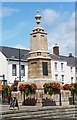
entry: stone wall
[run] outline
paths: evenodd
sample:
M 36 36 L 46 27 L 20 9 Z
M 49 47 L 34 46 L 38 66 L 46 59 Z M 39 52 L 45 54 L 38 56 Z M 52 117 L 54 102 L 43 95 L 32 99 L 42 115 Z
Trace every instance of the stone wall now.
M 32 101 L 34 102 L 34 105 L 38 106 L 36 107 L 49 106 L 53 106 L 54 105 L 59 106 L 60 104 L 60 95 L 58 94 L 54 94 L 50 96 L 49 94 L 44 94 L 44 90 L 42 89 L 38 89 L 36 92 L 36 94 L 27 96 L 25 96 L 25 101 L 26 105 L 28 105 L 27 102 L 30 103 L 30 106 Z M 71 105 L 73 103 L 72 100 L 71 92 L 66 90 L 62 90 L 61 93 L 61 104 L 62 106 L 66 106 L 70 105 L 70 100 L 69 102 L 70 99 L 68 98 L 71 98 L 71 103 L 72 101 Z M 12 97 L 16 97 L 20 105 L 21 103 L 21 106 L 24 100 L 24 92 L 20 93 L 22 92 L 18 91 L 16 92 L 12 92 Z M 77 97 L 75 94 L 75 103 L 77 103 L 76 100 L 77 102 Z M 36 105 L 35 103 L 36 101 Z M 33 103 L 32 104 L 33 106 Z
M 40 58 L 36 59 L 30 60 L 28 62 L 28 76 L 29 80 L 40 80 L 38 79 L 43 80 L 43 79 L 46 80 L 51 79 L 51 64 L 50 60 L 38 59 Z M 47 62 L 48 64 L 48 76 L 43 76 L 42 66 L 42 62 Z

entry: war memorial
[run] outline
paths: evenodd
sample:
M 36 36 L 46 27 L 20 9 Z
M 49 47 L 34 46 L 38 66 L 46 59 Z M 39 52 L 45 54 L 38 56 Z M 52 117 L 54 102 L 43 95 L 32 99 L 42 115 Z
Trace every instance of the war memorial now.
M 36 19 L 36 28 L 35 26 L 30 34 L 30 52 L 29 52 L 27 60 L 28 60 L 28 79 L 26 83 L 22 81 L 23 82 L 18 82 L 17 90 L 16 91 L 12 90 L 11 93 L 11 97 L 15 97 L 17 99 L 19 107 L 19 109 L 13 110 L 10 109 L 6 112 L 2 112 L 2 120 L 6 119 L 7 120 L 12 120 L 16 119 L 21 120 L 39 120 L 37 119 L 44 120 L 63 120 L 67 119 L 68 120 L 72 120 L 77 119 L 77 95 L 72 92 L 71 91 L 72 86 L 69 85 L 63 86 L 61 82 L 55 82 L 52 80 L 51 71 L 52 73 L 51 62 L 51 58 L 49 53 L 48 48 L 47 34 L 41 26 L 40 23 L 41 16 L 39 13 L 39 11 L 37 11 L 37 13 L 35 17 Z M 17 82 L 16 80 L 15 82 Z M 57 52 L 57 49 L 56 50 Z

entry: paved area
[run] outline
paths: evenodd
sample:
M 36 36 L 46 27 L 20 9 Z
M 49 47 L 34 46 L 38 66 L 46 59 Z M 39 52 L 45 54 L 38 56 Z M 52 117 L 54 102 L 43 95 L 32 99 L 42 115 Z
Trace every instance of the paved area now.
M 13 108 L 9 106 L 11 105 L 4 105 L 0 104 L 0 120 L 2 120 L 2 113 L 6 113 L 4 112 L 9 113 L 16 111 L 19 111 L 21 112 L 23 110 L 29 110 L 34 108 L 35 110 L 36 108 L 36 106 L 31 106 L 33 107 L 29 106 L 24 106 L 20 105 L 19 108 L 19 110 L 18 109 L 17 107 Z M 9 108 L 10 108 L 10 109 L 9 110 Z
M 11 111 L 14 110 L 18 110 L 18 107 L 16 107 L 13 109 L 14 108 L 9 106 L 11 105 L 4 105 L 0 104 L 0 113 L 3 112 Z M 25 106 L 19 105 L 19 110 L 27 110 L 31 109 L 29 110 L 33 109 L 37 109 L 37 107 L 35 106 Z M 9 108 L 10 108 L 10 109 L 9 110 Z
M 55 118 L 52 116 L 54 116 L 53 113 L 55 111 L 55 114 L 58 118 L 60 114 L 60 118 L 62 117 L 62 119 L 57 119 L 58 120 L 65 120 L 65 117 L 62 116 L 66 116 L 68 117 L 66 118 L 69 118 L 66 120 L 77 120 L 75 119 L 77 118 L 73 117 L 70 119 L 69 119 L 70 117 L 67 116 L 70 116 L 72 116 L 75 114 L 74 111 L 71 110 L 75 109 L 75 106 L 67 106 L 69 107 L 63 106 L 55 106 L 51 107 L 53 106 L 48 106 L 40 108 L 38 108 L 35 106 L 25 106 L 19 105 L 19 111 L 15 106 L 15 109 L 12 108 L 9 110 L 10 105 L 4 105 L 0 104 L 0 120 L 1 120 L 5 120 L 5 118 L 9 118 L 7 119 L 10 120 L 10 119 L 13 120 L 13 117 L 18 120 L 21 120 L 22 117 L 22 120 L 30 120 L 27 118 L 30 118 L 32 120 L 39 120 L 39 116 L 38 118 L 39 114 L 40 115 L 42 119 L 40 119 L 41 120 L 45 119 L 46 120 L 51 120 L 51 117 Z M 65 111 L 65 114 L 62 112 L 61 114 L 61 108 L 62 110 L 63 111 Z M 60 113 L 58 109 L 60 108 Z M 73 114 L 73 115 L 70 114 L 70 112 Z M 3 118 L 2 115 L 3 117 L 4 115 L 4 119 Z M 45 112 L 48 111 L 47 113 Z M 53 111 L 53 112 L 49 112 L 52 111 Z M 56 120 L 56 118 L 54 119 L 55 120 Z M 14 117 L 13 115 L 14 113 Z

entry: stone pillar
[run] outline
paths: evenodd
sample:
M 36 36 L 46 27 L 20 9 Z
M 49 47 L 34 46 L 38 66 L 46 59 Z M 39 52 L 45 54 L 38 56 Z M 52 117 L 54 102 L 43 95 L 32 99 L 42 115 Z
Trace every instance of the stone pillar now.
M 42 99 L 43 95 L 42 97 L 43 94 L 42 89 L 38 89 L 36 92 L 37 103 L 36 104 L 37 107 L 42 107 Z

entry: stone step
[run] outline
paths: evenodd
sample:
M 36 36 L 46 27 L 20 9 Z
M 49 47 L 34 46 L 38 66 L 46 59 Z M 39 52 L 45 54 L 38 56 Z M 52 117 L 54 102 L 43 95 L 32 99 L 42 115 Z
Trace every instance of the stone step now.
M 9 116 L 17 114 L 15 115 L 19 114 L 18 113 L 23 115 L 24 114 L 37 114 L 35 115 L 39 114 L 43 114 L 46 113 L 44 114 L 51 113 L 62 113 L 60 114 L 67 113 L 72 113 L 70 112 L 74 113 L 77 112 L 77 110 L 74 109 L 70 110 L 72 109 L 69 109 L 65 110 L 49 110 L 45 111 L 47 110 L 39 111 L 18 111 L 10 112 L 6 114 L 3 114 L 4 116 L 7 115 L 5 116 L 11 115 Z
M 65 111 L 63 112 L 67 111 L 71 111 L 72 108 L 72 111 L 77 111 L 77 108 L 73 107 L 75 108 L 72 107 L 68 108 L 70 107 L 66 108 L 55 108 L 57 107 L 54 108 L 50 107 L 52 108 L 47 107 L 49 108 L 36 109 L 32 108 L 34 109 L 30 108 L 32 109 L 25 109 L 19 110 L 13 109 L 9 111 L 2 112 L 1 114 L 4 114 L 2 115 L 7 114 L 21 113 L 24 112 L 22 113 L 27 112 L 37 112 L 35 113 L 42 111 L 51 111 L 49 112 L 54 111 L 59 112 L 57 111 L 61 112 L 60 111 L 62 112 Z
M 77 114 L 77 113 L 76 111 L 74 115 L 73 111 L 69 112 L 70 111 L 65 112 L 61 113 L 63 112 L 57 112 L 59 113 L 55 112 L 51 111 L 53 112 L 49 111 L 47 112 L 43 111 L 39 113 L 39 112 L 23 113 L 13 114 L 3 115 L 3 118 L 8 118 L 6 119 L 13 118 L 11 119 L 20 118 L 26 117 L 24 118 L 29 118 L 29 119 L 33 117 L 34 118 L 36 118 L 40 117 L 38 118 L 43 117 L 50 117 L 53 118 L 51 117 L 55 118 L 59 118 L 72 117 L 76 114 Z
M 6 118 L 6 120 L 15 120 L 13 119 L 20 120 L 45 120 L 43 119 L 47 120 L 45 119 L 50 120 L 66 120 L 64 119 L 71 120 L 77 120 L 77 118 L 73 117 L 69 116 L 71 117 L 62 116 L 64 117 L 57 117 L 59 118 L 55 117 L 52 117 L 43 115 L 43 116 L 40 115 L 39 117 L 33 116 L 35 117 L 31 116 L 32 117 L 28 116 L 18 117 Z M 2 120 L 4 120 L 3 118 Z
M 70 106 L 72 107 L 69 107 L 65 108 L 67 107 L 61 108 L 63 107 L 57 108 L 59 107 L 53 107 L 53 109 L 50 107 L 46 108 L 46 107 L 39 109 L 35 109 L 31 110 L 33 109 L 26 110 L 12 111 L 5 112 L 1 113 L 3 114 L 3 119 L 1 120 L 6 120 L 4 119 L 8 120 L 12 120 L 16 119 L 21 120 L 26 120 L 24 119 L 29 120 L 37 120 L 42 119 L 40 120 L 49 119 L 53 118 L 53 120 L 56 119 L 62 119 L 62 120 L 66 118 L 68 119 L 66 120 L 70 119 L 69 118 L 73 120 L 74 119 L 77 117 L 77 107 L 74 107 Z
M 37 113 L 35 114 L 42 112 L 40 113 L 44 112 L 49 113 L 50 112 L 54 113 L 52 112 L 66 112 L 69 111 L 69 112 L 73 111 L 71 112 L 75 111 L 73 112 L 77 111 L 77 109 L 74 108 L 70 109 L 52 109 L 54 110 L 51 109 L 47 110 L 45 109 L 41 110 L 43 109 L 39 110 L 14 110 L 6 112 L 1 113 L 4 115 L 9 114 L 24 113 L 26 112 L 27 113 Z

